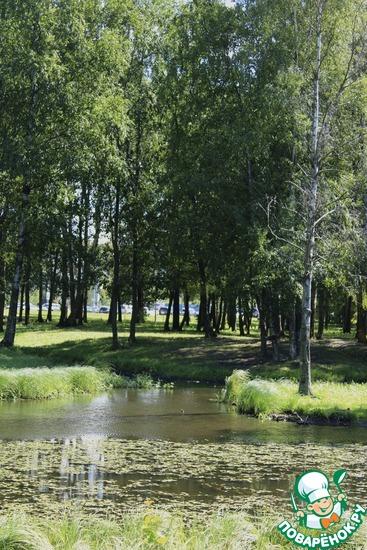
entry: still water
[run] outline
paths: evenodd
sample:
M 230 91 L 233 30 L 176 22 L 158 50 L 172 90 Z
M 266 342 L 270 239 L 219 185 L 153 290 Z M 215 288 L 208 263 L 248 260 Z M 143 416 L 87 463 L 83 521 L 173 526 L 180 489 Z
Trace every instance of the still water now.
M 215 400 L 218 389 L 198 386 L 186 386 L 170 391 L 159 390 L 121 390 L 93 398 L 31 402 L 0 403 L 0 507 L 7 509 L 16 505 L 42 513 L 68 504 L 101 513 L 110 512 L 117 515 L 127 509 L 143 507 L 152 500 L 155 506 L 167 508 L 181 508 L 185 513 L 222 508 L 233 510 L 242 509 L 254 512 L 259 508 L 272 508 L 277 503 L 289 509 L 289 489 L 296 475 L 306 468 L 317 467 L 331 473 L 338 468 L 346 468 L 350 474 L 344 488 L 352 500 L 367 501 L 367 429 L 354 427 L 300 426 L 288 423 L 264 422 L 237 414 Z

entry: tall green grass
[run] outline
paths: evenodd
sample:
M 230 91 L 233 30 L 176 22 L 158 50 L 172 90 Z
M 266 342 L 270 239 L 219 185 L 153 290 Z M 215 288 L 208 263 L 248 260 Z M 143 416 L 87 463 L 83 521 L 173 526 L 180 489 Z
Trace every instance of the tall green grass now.
M 45 367 L 17 369 L 0 369 L 0 400 L 19 399 L 48 399 L 67 396 L 98 393 L 115 388 L 130 388 L 149 389 L 155 387 L 166 389 L 172 389 L 173 384 L 164 384 L 159 381 L 154 381 L 149 374 L 137 374 L 131 378 L 114 373 L 108 368 L 99 368 L 91 366 L 80 366 L 76 367 L 61 367 L 49 368 Z
M 313 397 L 298 395 L 298 384 L 294 381 L 285 379 L 277 380 L 252 379 L 247 371 L 235 371 L 226 381 L 225 400 L 236 404 L 237 412 L 268 416 L 281 413 L 294 413 L 327 419 L 359 421 L 367 419 L 367 383 L 359 384 L 355 383 L 345 384 L 333 382 L 318 382 L 313 385 Z
M 36 369 L 0 369 L 0 399 L 47 399 L 69 395 L 88 394 L 94 394 L 108 389 L 127 385 L 127 381 L 121 377 L 107 370 L 100 370 L 94 367 L 71 367 L 47 368 L 44 367 Z
M 187 523 L 177 514 L 170 514 L 148 511 L 147 513 L 125 515 L 122 521 L 101 519 L 94 517 L 66 516 L 55 519 L 39 519 L 24 515 L 17 514 L 0 517 L 0 550 L 156 550 L 164 548 L 168 550 L 274 550 L 284 548 L 295 548 L 276 531 L 276 520 L 270 516 L 256 520 L 251 520 L 243 514 L 221 514 L 209 516 L 199 516 Z M 366 529 L 363 525 L 347 546 L 351 550 L 355 550 L 365 548 Z

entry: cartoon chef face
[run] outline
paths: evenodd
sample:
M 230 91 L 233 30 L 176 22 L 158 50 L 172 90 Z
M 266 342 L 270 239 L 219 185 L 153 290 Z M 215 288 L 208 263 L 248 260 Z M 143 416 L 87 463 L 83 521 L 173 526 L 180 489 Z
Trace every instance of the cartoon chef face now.
M 307 510 L 321 517 L 329 515 L 332 511 L 334 506 L 334 502 L 329 493 L 329 482 L 327 477 L 321 472 L 315 470 L 307 472 L 298 478 L 296 485 L 296 490 L 300 498 L 307 502 Z
M 331 526 L 339 522 L 343 512 L 347 507 L 347 500 L 345 495 L 340 491 L 338 483 L 342 481 L 346 475 L 346 470 L 336 471 L 333 476 L 334 482 L 339 492 L 335 500 L 332 498 L 329 492 L 329 479 L 323 472 L 316 470 L 310 470 L 300 475 L 296 480 L 294 489 L 297 496 L 307 503 L 307 512 L 297 508 L 297 505 L 292 494 L 292 505 L 298 519 L 303 525 L 311 529 L 327 529 Z
M 330 497 L 326 498 L 322 498 L 318 500 L 313 503 L 309 503 L 307 506 L 307 510 L 321 517 L 328 516 L 333 511 L 334 505 L 333 499 Z

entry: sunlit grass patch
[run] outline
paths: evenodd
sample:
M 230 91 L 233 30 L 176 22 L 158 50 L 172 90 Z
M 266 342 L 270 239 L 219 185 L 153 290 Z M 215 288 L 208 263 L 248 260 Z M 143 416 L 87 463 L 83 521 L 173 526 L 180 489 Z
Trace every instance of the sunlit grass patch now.
M 313 386 L 313 396 L 302 396 L 298 394 L 298 384 L 294 381 L 286 379 L 272 380 L 266 380 L 257 378 L 252 379 L 248 373 L 243 371 L 234 371 L 232 375 L 227 379 L 225 395 L 225 400 L 236 403 L 236 408 L 239 413 L 248 413 L 258 415 L 284 414 L 295 413 L 329 419 L 352 420 L 358 420 L 367 419 L 367 383 L 359 384 L 355 383 L 345 384 L 333 382 L 316 382 Z
M 69 395 L 88 394 L 94 394 L 112 388 L 127 385 L 127 381 L 115 374 L 107 370 L 100 370 L 94 367 L 70 367 L 48 368 L 43 367 L 36 369 L 0 369 L 0 399 L 47 399 Z

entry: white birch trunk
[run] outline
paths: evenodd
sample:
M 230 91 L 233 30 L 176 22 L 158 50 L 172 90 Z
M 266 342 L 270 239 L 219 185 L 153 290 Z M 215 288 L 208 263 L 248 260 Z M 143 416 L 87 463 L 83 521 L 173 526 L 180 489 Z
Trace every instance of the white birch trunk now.
M 307 199 L 307 218 L 306 241 L 304 259 L 303 293 L 302 300 L 302 319 L 300 337 L 300 370 L 299 393 L 303 395 L 312 395 L 310 343 L 311 303 L 312 282 L 314 263 L 315 235 L 315 225 L 320 165 L 319 137 L 320 105 L 320 84 L 321 62 L 322 40 L 321 23 L 323 12 L 323 0 L 320 0 L 318 4 L 317 23 L 316 66 L 313 84 L 313 105 L 311 139 L 311 176 Z

